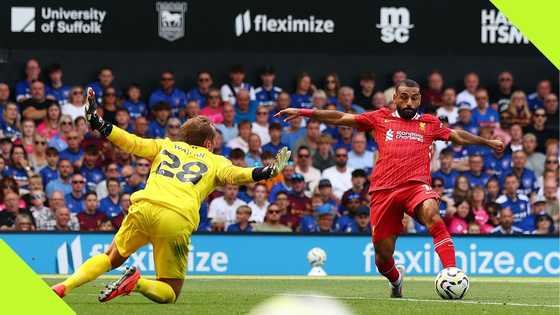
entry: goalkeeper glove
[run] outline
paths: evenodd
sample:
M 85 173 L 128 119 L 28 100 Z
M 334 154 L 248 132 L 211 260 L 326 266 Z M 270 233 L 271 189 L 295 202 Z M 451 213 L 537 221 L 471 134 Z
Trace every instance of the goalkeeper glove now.
M 273 162 L 267 166 L 254 169 L 252 175 L 254 181 L 259 181 L 264 179 L 268 179 L 274 177 L 280 173 L 284 169 L 288 163 L 289 159 L 291 155 L 291 151 L 289 151 L 287 147 L 283 147 L 277 154 Z
M 85 109 L 86 119 L 93 130 L 97 130 L 105 137 L 109 136 L 112 130 L 112 124 L 104 121 L 102 117 L 97 114 L 97 103 L 94 91 L 90 86 L 87 91 L 87 101 L 85 105 Z

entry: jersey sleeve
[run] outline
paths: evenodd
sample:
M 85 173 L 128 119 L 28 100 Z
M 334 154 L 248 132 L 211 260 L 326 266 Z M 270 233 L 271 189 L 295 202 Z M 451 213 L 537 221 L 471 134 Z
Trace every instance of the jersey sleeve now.
M 252 174 L 253 168 L 247 168 L 235 166 L 231 163 L 231 161 L 225 158 L 220 156 L 215 161 L 217 169 L 216 178 L 217 185 L 232 184 L 239 185 L 247 183 L 253 182 Z
M 160 152 L 165 140 L 161 139 L 145 139 L 129 133 L 120 128 L 116 126 L 113 126 L 111 133 L 108 137 L 109 140 L 123 150 L 132 154 L 152 160 L 154 159 L 156 155 Z
M 370 131 L 374 129 L 375 125 L 376 118 L 375 115 L 376 112 L 366 112 L 361 114 L 353 116 L 355 120 L 358 125 L 358 131 Z
M 435 118 L 435 120 L 433 124 L 434 125 L 433 132 L 432 132 L 434 140 L 439 140 L 448 141 L 451 134 L 452 129 L 443 126 L 443 123 L 438 120 L 440 119 Z

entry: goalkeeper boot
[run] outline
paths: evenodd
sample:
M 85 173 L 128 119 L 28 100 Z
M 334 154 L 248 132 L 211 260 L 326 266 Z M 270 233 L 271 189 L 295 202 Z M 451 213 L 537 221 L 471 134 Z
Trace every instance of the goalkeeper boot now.
M 393 298 L 402 298 L 403 294 L 402 293 L 404 279 L 405 269 L 403 265 L 396 265 L 396 267 L 400 274 L 400 276 L 397 284 L 394 284 L 390 283 L 389 285 L 391 290 L 391 294 L 390 297 Z
M 99 302 L 106 302 L 116 297 L 123 295 L 128 295 L 132 292 L 141 276 L 139 270 L 135 266 L 131 267 L 127 267 L 120 279 L 106 285 L 98 297 Z
M 58 284 L 51 287 L 51 289 L 61 298 L 63 298 L 65 296 L 66 292 L 66 287 L 62 284 Z

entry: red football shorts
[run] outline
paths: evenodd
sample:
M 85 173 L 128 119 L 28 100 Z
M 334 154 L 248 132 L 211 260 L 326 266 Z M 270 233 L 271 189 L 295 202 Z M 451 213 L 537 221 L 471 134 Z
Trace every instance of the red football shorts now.
M 374 242 L 379 241 L 391 236 L 400 234 L 403 229 L 403 214 L 406 213 L 415 219 L 415 208 L 424 201 L 430 199 L 434 199 L 439 200 L 439 194 L 433 190 L 429 185 L 419 182 L 412 181 L 391 189 L 387 189 L 375 191 L 371 193 L 370 216 L 373 238 Z

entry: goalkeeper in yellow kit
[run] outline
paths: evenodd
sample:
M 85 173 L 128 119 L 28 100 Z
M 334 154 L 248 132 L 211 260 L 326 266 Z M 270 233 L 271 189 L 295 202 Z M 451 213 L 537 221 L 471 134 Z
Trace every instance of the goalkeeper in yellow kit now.
M 107 285 L 98 297 L 102 303 L 121 295 L 126 295 L 133 291 L 139 292 L 153 301 L 160 303 L 173 303 L 179 295 L 183 283 L 186 270 L 188 249 L 191 235 L 198 225 L 200 204 L 215 187 L 226 184 L 242 184 L 274 177 L 285 167 L 290 156 L 290 151 L 283 147 L 270 165 L 258 168 L 244 168 L 233 166 L 230 160 L 212 153 L 213 142 L 216 131 L 212 123 L 208 118 L 201 116 L 189 119 L 181 128 L 184 141 L 172 141 L 168 139 L 144 139 L 131 134 L 105 121 L 97 115 L 95 96 L 90 87 L 86 107 L 86 117 L 92 129 L 97 130 L 120 148 L 135 155 L 143 157 L 153 161 L 146 187 L 132 195 L 129 211 L 107 252 L 90 258 L 68 279 L 51 288 L 62 298 L 73 289 L 95 279 L 104 273 L 122 265 L 131 254 L 141 247 L 149 243 L 153 244 L 155 268 L 157 280 L 143 279 L 136 267 L 128 267 L 120 279 Z

